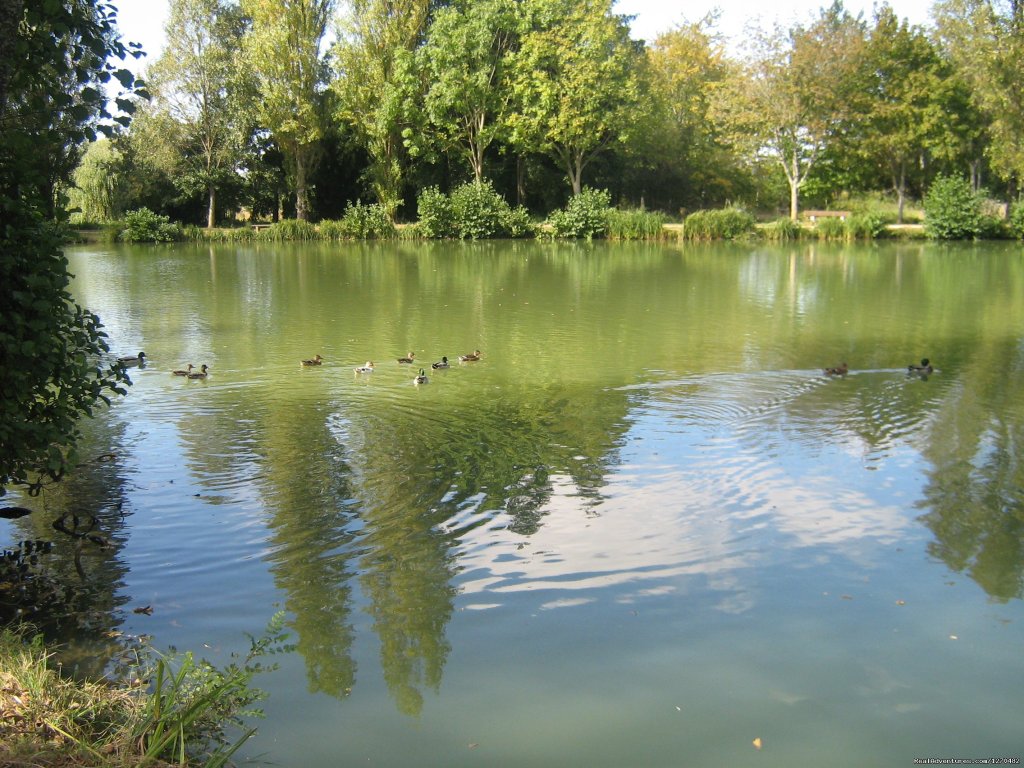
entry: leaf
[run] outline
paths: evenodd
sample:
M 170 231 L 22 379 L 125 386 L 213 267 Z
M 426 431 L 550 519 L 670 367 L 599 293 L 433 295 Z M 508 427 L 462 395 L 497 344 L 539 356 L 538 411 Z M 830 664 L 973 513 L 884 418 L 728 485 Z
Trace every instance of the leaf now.
M 759 737 L 755 737 L 752 742 L 753 746 L 758 750 L 761 750 L 762 746 L 762 739 Z

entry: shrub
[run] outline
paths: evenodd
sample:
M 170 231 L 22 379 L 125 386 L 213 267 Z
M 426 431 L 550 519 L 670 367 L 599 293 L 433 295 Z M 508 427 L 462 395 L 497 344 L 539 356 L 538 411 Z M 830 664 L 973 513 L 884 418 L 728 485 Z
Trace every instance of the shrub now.
M 446 238 L 456 236 L 456 232 L 450 199 L 435 186 L 431 186 L 422 190 L 419 196 L 417 205 L 418 217 L 417 229 L 423 237 L 432 238 Z
M 308 221 L 295 219 L 286 219 L 272 225 L 259 233 L 259 239 L 277 242 L 290 241 L 309 241 L 319 239 L 319 235 L 315 226 Z
M 502 224 L 503 229 L 506 235 L 511 238 L 523 238 L 535 236 L 536 228 L 527 209 L 521 205 L 514 208 L 509 208 L 507 212 L 503 217 Z
M 511 209 L 502 196 L 495 191 L 489 181 L 467 183 L 455 189 L 450 196 L 451 211 L 458 236 L 464 239 L 482 239 L 498 237 L 504 234 L 503 223 Z
M 394 236 L 395 228 L 384 206 L 377 204 L 363 204 L 359 200 L 346 208 L 340 220 L 326 220 L 319 223 L 319 236 L 324 240 L 389 238 Z
M 822 217 L 815 224 L 814 231 L 818 238 L 824 240 L 842 240 L 846 238 L 846 227 L 845 223 L 842 219 L 829 217 Z
M 970 239 L 978 236 L 982 228 L 980 202 L 967 181 L 961 177 L 940 176 L 932 184 L 924 198 L 925 220 L 925 229 L 928 236 L 934 239 Z
M 551 228 L 551 234 L 555 237 L 562 238 L 591 239 L 604 236 L 608 228 L 608 215 L 610 203 L 610 195 L 608 191 L 585 188 L 582 192 L 569 200 L 565 208 L 554 212 L 549 216 L 548 223 Z
M 682 238 L 692 240 L 735 239 L 753 231 L 755 224 L 755 219 L 750 213 L 738 208 L 729 208 L 718 210 L 707 210 L 697 211 L 687 216 L 684 222 Z
M 182 238 L 182 232 L 178 225 L 170 222 L 169 217 L 157 214 L 146 207 L 125 213 L 120 239 L 126 242 L 173 242 Z
M 782 217 L 770 223 L 763 227 L 762 232 L 764 236 L 767 240 L 776 242 L 796 240 L 800 238 L 802 231 L 801 226 L 788 217 Z
M 658 239 L 664 236 L 665 214 L 658 212 L 651 212 L 637 209 L 629 210 L 620 210 L 616 208 L 610 208 L 607 213 L 608 237 L 612 239 L 629 240 L 641 240 Z
M 1012 233 L 1019 239 L 1024 239 L 1024 205 L 1018 203 L 1012 209 L 1009 220 L 1009 226 Z
M 985 239 L 1007 239 L 1012 236 L 1010 226 L 1000 216 L 994 215 L 982 214 L 979 219 L 979 224 L 978 237 Z
M 846 234 L 848 239 L 874 239 L 885 233 L 886 225 L 884 219 L 881 214 L 866 212 L 850 216 L 845 223 Z

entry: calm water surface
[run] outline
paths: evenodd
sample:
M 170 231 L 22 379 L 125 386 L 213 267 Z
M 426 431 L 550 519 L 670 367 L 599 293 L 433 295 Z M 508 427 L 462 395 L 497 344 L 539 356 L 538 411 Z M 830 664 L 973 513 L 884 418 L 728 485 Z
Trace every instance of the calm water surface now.
M 1024 757 L 1024 467 L 1024 260 L 1020 246 L 731 247 L 514 244 L 85 248 L 70 251 L 76 298 L 102 317 L 117 355 L 145 350 L 151 364 L 134 372 L 131 393 L 88 426 L 87 454 L 103 457 L 30 504 L 41 513 L 0 529 L 10 539 L 53 535 L 48 523 L 68 508 L 91 512 L 115 546 L 83 550 L 80 577 L 68 576 L 80 613 L 57 626 L 87 650 L 114 627 L 223 661 L 283 609 L 297 649 L 257 682 L 270 693 L 266 718 L 246 754 L 285 766 L 529 766 L 910 765 L 919 757 Z M 414 369 L 395 361 L 412 349 L 429 371 L 429 384 L 413 386 Z M 169 373 L 189 363 L 210 365 L 209 380 L 188 382 Z M 938 370 L 923 380 L 905 370 L 927 356 Z M 851 374 L 830 379 L 821 370 L 844 361 Z M 456 356 L 478 348 L 482 361 L 459 365 Z M 320 353 L 324 366 L 304 369 L 298 361 Z M 377 364 L 372 376 L 353 373 L 367 359 Z M 429 370 L 444 355 L 455 362 L 449 370 Z

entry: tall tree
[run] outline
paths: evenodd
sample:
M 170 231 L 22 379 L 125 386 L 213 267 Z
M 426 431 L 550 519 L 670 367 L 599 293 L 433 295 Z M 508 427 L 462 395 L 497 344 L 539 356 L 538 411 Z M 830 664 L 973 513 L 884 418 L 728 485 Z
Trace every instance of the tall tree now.
M 327 106 L 325 91 L 328 75 L 328 66 L 322 49 L 327 28 L 335 6 L 334 0 L 242 0 L 241 7 L 251 20 L 252 25 L 245 42 L 246 62 L 255 81 L 257 110 L 261 122 L 271 134 L 285 156 L 295 191 L 296 218 L 306 220 L 310 217 L 309 178 L 319 156 L 319 143 L 324 134 Z
M 719 106 L 737 142 L 750 142 L 752 151 L 768 155 L 780 165 L 786 177 L 790 192 L 790 216 L 795 221 L 798 215 L 800 191 L 835 130 L 855 102 L 853 96 L 865 41 L 864 22 L 846 12 L 838 0 L 807 26 L 795 26 L 788 33 L 778 30 L 760 40 L 743 73 L 732 81 Z
M 987 116 L 990 141 L 988 153 L 993 166 L 1005 179 L 1019 181 L 1024 174 L 1024 33 L 1024 3 L 1019 0 L 1004 2 L 985 0 L 939 0 L 934 7 L 937 31 L 943 45 L 970 86 L 975 104 Z
M 73 165 L 66 161 L 100 130 L 112 131 L 108 118 L 129 122 L 128 114 L 111 115 L 102 86 L 114 78 L 127 90 L 116 97 L 116 105 L 131 109 L 130 92 L 142 90 L 142 83 L 114 61 L 139 52 L 139 47 L 122 45 L 116 27 L 116 12 L 110 4 L 93 0 L 70 2 L 27 2 L 23 0 L 0 0 L 0 210 L 4 211 L 0 237 L 0 304 L 4 309 L 4 322 L 0 331 L 0 497 L 9 483 L 24 484 L 36 491 L 43 480 L 60 478 L 73 460 L 79 419 L 130 383 L 123 367 L 105 365 L 103 357 L 108 348 L 99 318 L 76 304 L 68 292 L 69 276 L 59 234 L 50 217 L 55 212 L 54 185 L 69 182 Z
M 426 42 L 419 52 L 422 61 L 421 68 L 428 83 L 424 107 L 432 131 L 445 147 L 458 149 L 468 161 L 476 183 L 484 179 L 484 160 L 487 148 L 507 130 L 506 121 L 512 97 L 509 81 L 509 57 L 518 41 L 514 0 L 463 1 L 440 9 L 431 24 Z
M 332 86 L 338 96 L 337 118 L 352 127 L 369 154 L 368 182 L 378 200 L 393 217 L 401 203 L 407 157 L 405 148 L 406 138 L 413 130 L 410 115 L 414 100 L 422 93 L 423 87 L 416 72 L 414 52 L 423 43 L 431 6 L 430 0 L 349 0 L 340 25 L 340 38 L 333 51 L 334 62 L 338 75 Z
M 515 56 L 511 83 L 517 106 L 509 118 L 514 142 L 522 149 L 552 154 L 566 173 L 574 195 L 581 193 L 583 171 L 598 154 L 626 141 L 643 108 L 644 45 L 629 38 L 629 17 L 613 14 L 611 0 L 523 0 L 519 6 L 524 19 L 521 46 Z
M 153 157 L 185 193 L 202 192 L 206 200 L 208 228 L 216 225 L 218 189 L 237 180 L 237 169 L 242 156 L 243 132 L 240 120 L 243 100 L 237 98 L 240 82 L 237 66 L 245 24 L 238 7 L 220 0 L 172 0 L 166 29 L 167 43 L 161 56 L 148 72 L 152 99 L 135 128 L 143 137 Z

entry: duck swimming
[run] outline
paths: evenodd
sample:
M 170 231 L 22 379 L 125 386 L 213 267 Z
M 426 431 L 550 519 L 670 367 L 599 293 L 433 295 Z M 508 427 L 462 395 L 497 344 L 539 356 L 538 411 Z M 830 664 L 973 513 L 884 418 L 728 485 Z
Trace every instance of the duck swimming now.
M 481 357 L 482 352 L 478 349 L 474 351 L 475 352 L 459 356 L 459 361 L 464 362 L 479 361 Z
M 196 372 L 194 371 L 187 374 L 188 378 L 193 380 L 200 379 L 204 379 L 208 377 L 208 367 L 206 364 L 202 364 L 200 371 Z
M 838 366 L 825 368 L 824 373 L 830 376 L 845 376 L 849 370 L 846 362 L 841 362 Z
M 189 363 L 186 369 L 180 370 L 175 370 L 171 373 L 176 376 L 189 376 L 192 371 L 194 367 L 193 364 Z
M 364 366 L 357 367 L 353 370 L 357 373 L 373 373 L 374 369 L 374 364 L 372 361 L 368 361 Z
M 312 359 L 302 360 L 301 363 L 304 366 L 318 366 L 322 365 L 322 358 L 318 353 Z
M 418 385 L 421 384 L 425 384 L 428 382 L 428 378 L 425 374 L 424 368 L 421 368 L 418 375 L 413 379 L 413 383 Z
M 446 356 L 443 356 L 441 361 L 432 363 L 432 369 L 446 369 L 450 367 L 448 359 Z
M 908 373 L 931 374 L 934 370 L 928 358 L 922 358 L 920 365 L 912 364 L 908 365 Z
M 125 366 L 141 366 L 145 364 L 145 353 L 140 351 L 136 356 L 126 356 L 117 358 L 117 362 Z
M 409 364 L 413 363 L 415 355 L 413 351 L 409 351 L 406 357 L 401 357 L 396 360 L 400 364 Z

